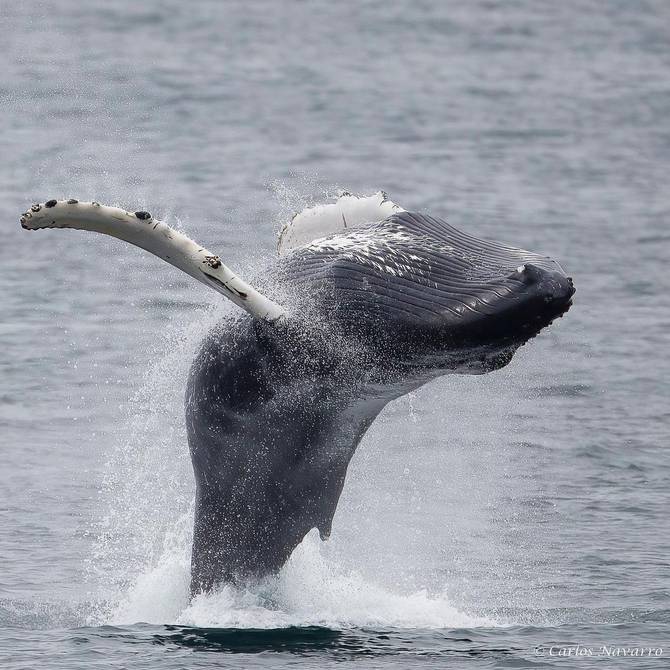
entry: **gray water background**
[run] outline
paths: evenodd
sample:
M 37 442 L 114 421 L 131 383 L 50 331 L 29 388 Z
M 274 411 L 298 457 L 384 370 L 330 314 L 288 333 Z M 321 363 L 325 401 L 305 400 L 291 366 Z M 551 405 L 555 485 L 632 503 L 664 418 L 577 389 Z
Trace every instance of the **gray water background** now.
M 64 0 L 0 4 L 0 597 L 0 657 L 3 668 L 324 666 L 347 659 L 369 667 L 475 664 L 479 667 L 591 667 L 597 660 L 552 658 L 536 645 L 643 645 L 670 648 L 668 486 L 670 482 L 668 350 L 670 319 L 670 5 L 665 2 L 146 2 L 80 3 Z M 227 593 L 189 607 L 185 593 L 193 485 L 184 437 L 182 395 L 189 359 L 206 329 L 231 310 L 219 296 L 135 248 L 79 231 L 22 232 L 17 219 L 31 202 L 70 196 L 147 210 L 179 226 L 247 276 L 259 276 L 273 253 L 277 228 L 294 212 L 342 189 L 365 193 L 382 188 L 403 207 L 442 216 L 460 229 L 552 255 L 575 277 L 575 308 L 520 351 L 507 369 L 481 378 L 446 377 L 389 406 L 366 437 L 352 463 L 329 543 L 308 538 L 279 582 L 251 594 Z M 605 660 L 606 666 L 664 667 L 670 651 L 662 658 Z

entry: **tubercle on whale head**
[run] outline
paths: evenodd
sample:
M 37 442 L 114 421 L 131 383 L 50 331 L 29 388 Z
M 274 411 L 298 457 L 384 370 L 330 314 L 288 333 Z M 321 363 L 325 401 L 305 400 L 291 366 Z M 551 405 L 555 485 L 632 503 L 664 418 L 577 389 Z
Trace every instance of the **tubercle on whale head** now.
M 463 324 L 444 332 L 445 339 L 441 343 L 447 347 L 465 354 L 469 361 L 470 373 L 484 373 L 499 369 L 510 363 L 516 350 L 537 336 L 540 332 L 566 313 L 571 308 L 575 289 L 573 281 L 560 270 L 548 270 L 526 262 L 508 277 L 513 284 L 519 282 L 514 289 L 514 300 L 500 307 L 499 311 L 477 319 L 465 320 Z M 473 356 L 467 356 L 468 351 L 472 352 Z
M 517 269 L 515 280 L 519 280 L 522 284 L 517 290 L 515 303 L 479 323 L 473 322 L 450 334 L 451 345 L 462 350 L 471 349 L 479 354 L 473 361 L 471 373 L 484 373 L 499 369 L 510 363 L 516 350 L 537 336 L 540 332 L 566 313 L 571 307 L 575 290 L 573 281 L 561 271 L 549 271 L 538 267 L 529 262 Z

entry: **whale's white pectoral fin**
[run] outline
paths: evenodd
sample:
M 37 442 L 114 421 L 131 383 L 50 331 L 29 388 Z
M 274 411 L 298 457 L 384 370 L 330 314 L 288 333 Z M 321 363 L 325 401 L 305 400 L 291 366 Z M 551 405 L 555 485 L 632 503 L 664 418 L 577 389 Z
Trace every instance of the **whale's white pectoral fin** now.
M 50 200 L 43 204 L 35 204 L 21 216 L 20 222 L 24 229 L 33 230 L 48 228 L 69 228 L 94 231 L 115 237 L 142 248 L 166 261 L 222 294 L 255 317 L 273 321 L 285 315 L 285 309 L 257 291 L 233 273 L 217 256 L 161 221 L 154 219 L 147 211 L 129 212 L 119 208 L 102 205 L 96 202 L 80 202 L 74 199 L 60 201 Z
M 279 235 L 278 246 L 279 255 L 283 255 L 296 248 L 308 244 L 314 240 L 338 233 L 346 232 L 350 229 L 362 224 L 380 221 L 395 213 L 405 211 L 401 207 L 391 201 L 384 192 L 380 191 L 370 196 L 357 196 L 345 193 L 340 196 L 335 203 L 310 207 L 295 215 L 292 220 L 283 227 Z

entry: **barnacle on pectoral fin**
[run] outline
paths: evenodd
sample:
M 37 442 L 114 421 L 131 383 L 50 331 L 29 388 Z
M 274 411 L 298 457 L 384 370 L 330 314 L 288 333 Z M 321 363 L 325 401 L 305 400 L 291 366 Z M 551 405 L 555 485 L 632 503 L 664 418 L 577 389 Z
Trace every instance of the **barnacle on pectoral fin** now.
M 203 263 L 207 264 L 210 267 L 214 269 L 221 267 L 221 261 L 219 256 L 213 255 L 209 255 L 204 257 Z

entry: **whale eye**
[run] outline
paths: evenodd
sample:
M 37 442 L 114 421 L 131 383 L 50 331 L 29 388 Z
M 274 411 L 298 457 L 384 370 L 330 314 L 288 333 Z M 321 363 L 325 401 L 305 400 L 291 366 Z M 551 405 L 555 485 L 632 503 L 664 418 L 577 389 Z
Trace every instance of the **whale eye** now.
M 49 208 L 53 207 L 57 204 L 57 200 L 53 199 L 51 200 L 50 200 L 45 203 L 45 207 Z
M 145 211 L 136 211 L 135 214 L 136 217 L 141 220 L 148 220 L 152 218 L 150 213 Z
M 69 199 L 67 201 L 68 204 L 77 204 L 78 202 L 78 200 L 73 198 Z

